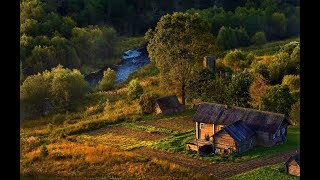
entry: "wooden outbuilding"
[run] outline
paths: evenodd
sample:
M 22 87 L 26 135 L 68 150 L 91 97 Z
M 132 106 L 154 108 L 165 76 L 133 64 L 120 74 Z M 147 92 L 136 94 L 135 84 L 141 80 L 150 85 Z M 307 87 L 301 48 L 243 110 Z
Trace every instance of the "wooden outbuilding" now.
M 285 164 L 285 168 L 287 173 L 291 175 L 298 176 L 300 176 L 300 155 L 299 153 L 295 155 L 290 157 L 286 163 Z
M 234 123 L 241 120 L 249 129 L 255 133 L 255 144 L 261 146 L 270 147 L 276 144 L 286 142 L 287 128 L 291 123 L 285 115 L 281 114 L 257 110 L 253 109 L 236 107 L 210 103 L 202 103 L 197 105 L 197 109 L 196 113 L 193 118 L 196 125 L 196 139 L 207 139 L 207 135 L 211 136 L 213 135 L 225 127 Z
M 168 96 L 160 98 L 155 101 L 154 108 L 154 112 L 157 114 L 169 114 L 178 113 L 184 111 L 184 106 L 181 104 L 180 104 L 176 95 L 170 95 L 172 96 Z
M 221 130 L 216 133 L 212 136 L 213 146 L 215 154 L 219 154 L 242 153 L 248 150 L 252 149 L 255 144 L 256 141 L 255 136 L 255 132 L 250 129 L 244 122 L 240 120 L 227 126 Z

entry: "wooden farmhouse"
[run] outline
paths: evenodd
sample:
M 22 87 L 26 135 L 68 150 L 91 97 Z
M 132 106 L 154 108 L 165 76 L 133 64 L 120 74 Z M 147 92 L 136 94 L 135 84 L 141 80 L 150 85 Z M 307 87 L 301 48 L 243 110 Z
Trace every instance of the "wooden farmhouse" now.
M 180 104 L 176 95 L 170 95 L 172 96 L 168 96 L 160 98 L 155 101 L 154 108 L 154 112 L 157 114 L 171 114 L 181 112 L 184 110 L 184 106 L 181 104 Z
M 295 155 L 290 157 L 286 163 L 285 164 L 285 168 L 287 173 L 291 175 L 298 176 L 300 176 L 300 155 L 299 153 Z
M 250 129 L 244 122 L 240 120 L 227 126 L 213 135 L 212 137 L 213 144 L 215 148 L 215 154 L 233 153 L 236 152 L 241 153 L 253 148 L 254 145 L 256 140 L 255 137 L 255 132 Z
M 291 124 L 286 116 L 282 114 L 268 112 L 245 108 L 235 107 L 229 107 L 221 104 L 201 103 L 196 106 L 197 111 L 193 118 L 196 125 L 196 142 L 203 141 L 211 141 L 213 150 L 216 154 L 223 153 L 235 153 L 233 152 L 241 153 L 246 151 L 257 145 L 266 147 L 270 147 L 276 144 L 286 142 L 287 126 Z

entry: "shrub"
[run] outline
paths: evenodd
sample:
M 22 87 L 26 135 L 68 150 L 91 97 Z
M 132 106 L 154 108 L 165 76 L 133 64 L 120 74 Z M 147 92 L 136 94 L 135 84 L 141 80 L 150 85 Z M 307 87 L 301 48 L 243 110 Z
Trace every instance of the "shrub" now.
M 295 124 L 299 125 L 300 123 L 300 100 L 299 100 L 294 104 L 292 105 L 289 118 L 290 118 L 291 121 Z
M 253 44 L 257 45 L 261 45 L 266 43 L 267 41 L 265 35 L 265 33 L 263 32 L 256 32 L 255 35 L 253 35 L 251 40 Z
M 20 99 L 22 106 L 23 112 L 24 110 L 26 114 L 35 116 L 44 115 L 56 111 L 62 111 L 74 109 L 76 103 L 79 99 L 83 98 L 89 89 L 88 83 L 84 80 L 84 76 L 77 69 L 71 70 L 63 67 L 60 65 L 50 71 L 45 71 L 36 75 L 30 76 L 25 80 L 20 88 Z
M 40 154 L 41 157 L 45 157 L 49 155 L 48 149 L 47 149 L 46 145 L 43 145 L 41 149 Z
M 282 81 L 282 85 L 287 85 L 289 87 L 290 91 L 292 91 L 300 89 L 300 76 L 298 75 L 287 75 L 285 76 L 284 76 Z
M 143 94 L 143 89 L 141 85 L 140 84 L 137 79 L 132 79 L 134 80 L 130 81 L 128 89 L 127 95 L 129 99 L 129 100 L 133 100 L 139 98 L 139 96 Z
M 293 99 L 290 93 L 288 86 L 284 85 L 276 85 L 268 88 L 266 95 L 262 97 L 262 110 L 270 111 L 278 113 L 282 113 L 288 115 L 290 111 L 291 106 L 293 102 Z
M 115 84 L 116 77 L 116 73 L 115 71 L 110 69 L 109 67 L 107 70 L 108 71 L 104 71 L 104 75 L 99 85 L 100 90 L 106 91 L 109 90 L 113 89 L 113 88 Z
M 153 112 L 153 106 L 156 99 L 160 97 L 159 96 L 158 94 L 150 93 L 146 93 L 148 94 L 144 94 L 140 97 L 139 102 L 140 107 L 143 114 L 149 114 Z

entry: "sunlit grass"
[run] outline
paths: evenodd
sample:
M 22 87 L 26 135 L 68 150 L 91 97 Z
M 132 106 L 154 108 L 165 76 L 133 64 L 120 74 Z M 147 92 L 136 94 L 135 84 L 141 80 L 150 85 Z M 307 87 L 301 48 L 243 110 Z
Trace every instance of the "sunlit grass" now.
M 254 180 L 268 180 L 272 179 L 277 180 L 275 179 L 288 180 L 297 180 L 301 178 L 299 177 L 298 177 L 286 174 L 285 172 L 284 163 L 280 163 L 275 165 L 263 167 L 252 170 L 248 172 L 237 175 L 227 179 L 232 180 L 249 180 L 247 179 Z

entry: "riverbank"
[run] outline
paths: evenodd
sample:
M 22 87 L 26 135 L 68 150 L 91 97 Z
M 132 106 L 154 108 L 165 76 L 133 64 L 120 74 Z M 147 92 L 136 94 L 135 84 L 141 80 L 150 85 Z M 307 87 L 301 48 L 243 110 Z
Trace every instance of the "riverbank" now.
M 135 53 L 139 52 L 140 56 L 132 57 L 132 58 L 126 55 L 124 55 L 119 63 L 112 65 L 106 65 L 102 67 L 99 71 L 90 73 L 86 75 L 85 76 L 85 80 L 89 82 L 92 86 L 96 85 L 102 78 L 103 76 L 103 72 L 109 68 L 115 70 L 117 73 L 116 83 L 119 83 L 125 80 L 126 80 L 129 75 L 130 74 L 143 66 L 150 63 L 150 62 L 146 48 L 146 44 L 142 46 L 134 49 L 129 50 L 133 53 Z

